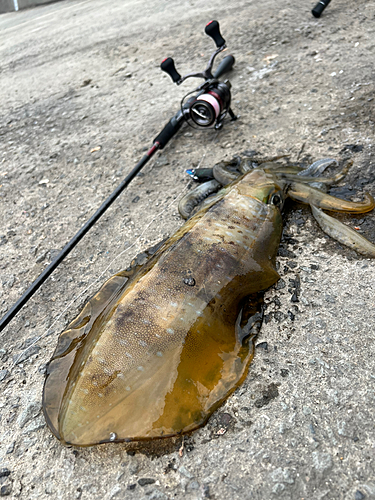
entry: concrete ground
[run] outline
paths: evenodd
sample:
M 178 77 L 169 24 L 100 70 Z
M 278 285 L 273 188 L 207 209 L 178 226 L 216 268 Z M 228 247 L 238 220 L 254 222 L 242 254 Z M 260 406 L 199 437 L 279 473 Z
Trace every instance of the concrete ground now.
M 41 395 L 46 365 L 55 348 L 59 333 L 106 278 L 128 265 L 134 255 L 175 231 L 182 224 L 174 200 L 189 184 L 184 170 L 193 166 L 211 166 L 219 160 L 252 149 L 267 157 L 286 153 L 305 164 L 324 157 L 354 161 L 346 180 L 331 192 L 340 197 L 357 197 L 367 191 L 375 193 L 374 152 L 374 95 L 375 1 L 333 0 L 319 21 L 310 15 L 314 3 L 270 0 L 226 2 L 150 0 L 146 3 L 134 0 L 70 0 L 0 17 L 0 312 L 2 316 L 140 159 L 166 121 L 177 111 L 181 98 L 195 86 L 191 80 L 176 88 L 158 66 L 165 56 L 173 56 L 180 73 L 202 69 L 215 46 L 202 30 L 210 19 L 217 19 L 237 64 L 231 75 L 234 110 L 241 115 L 237 122 L 226 122 L 220 133 L 186 128 L 148 165 L 0 336 L 0 495 L 8 498 L 105 499 L 353 499 L 375 499 L 375 435 L 373 413 L 375 398 L 375 359 L 373 355 L 375 264 L 323 235 L 305 206 L 290 203 L 285 215 L 285 231 L 278 258 L 281 280 L 266 294 L 266 315 L 248 378 L 216 412 L 204 427 L 184 438 L 142 445 L 135 449 L 120 443 L 82 449 L 65 447 L 52 436 L 41 414 Z M 340 217 L 375 242 L 375 219 L 373 213 Z

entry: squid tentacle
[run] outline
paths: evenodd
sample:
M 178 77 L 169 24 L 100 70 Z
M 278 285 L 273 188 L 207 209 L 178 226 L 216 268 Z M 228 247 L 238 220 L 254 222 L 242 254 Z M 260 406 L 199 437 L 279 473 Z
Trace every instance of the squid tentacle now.
M 232 166 L 236 167 L 237 165 L 230 163 L 228 164 L 224 162 L 219 163 L 214 165 L 213 170 L 213 174 L 215 179 L 223 186 L 229 184 L 234 181 L 240 176 L 240 172 L 236 172 L 228 167 Z
M 180 214 L 184 219 L 188 219 L 195 207 L 208 197 L 210 194 L 215 193 L 222 187 L 221 183 L 214 179 L 199 185 L 188 193 L 181 199 L 179 203 L 178 208 Z
M 338 165 L 338 164 L 337 160 L 330 158 L 324 158 L 326 159 L 322 159 L 315 162 L 305 169 L 301 171 L 298 175 L 301 177 L 317 176 L 322 174 L 329 166 L 334 165 L 332 164 Z

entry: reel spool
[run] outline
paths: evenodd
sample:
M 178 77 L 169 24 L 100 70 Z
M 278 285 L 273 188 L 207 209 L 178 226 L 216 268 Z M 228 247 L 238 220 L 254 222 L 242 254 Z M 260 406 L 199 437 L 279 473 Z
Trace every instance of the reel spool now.
M 223 74 L 231 69 L 234 63 L 234 57 L 230 55 L 223 59 L 214 75 L 211 70 L 216 56 L 226 48 L 226 43 L 220 32 L 218 21 L 211 21 L 205 28 L 205 33 L 214 40 L 217 48 L 211 57 L 206 68 L 203 72 L 192 73 L 182 76 L 176 70 L 173 59 L 169 57 L 163 60 L 160 68 L 169 75 L 174 83 L 179 85 L 188 78 L 202 78 L 206 81 L 193 91 L 188 93 L 181 101 L 181 112 L 184 119 L 194 128 L 209 128 L 213 127 L 217 129 L 222 127 L 224 118 L 228 112 L 232 120 L 237 119 L 230 107 L 231 97 L 231 85 L 229 81 L 220 82 L 218 78 Z M 197 93 L 194 97 L 191 95 Z
M 212 82 L 207 89 L 199 93 L 196 97 L 190 98 L 187 104 L 182 103 L 183 108 L 188 108 L 188 112 L 185 116 L 189 124 L 201 128 L 209 128 L 215 126 L 215 128 L 219 128 L 222 126 L 222 122 L 230 106 L 231 97 L 230 90 L 230 83 L 227 81 L 223 83 L 217 82 Z

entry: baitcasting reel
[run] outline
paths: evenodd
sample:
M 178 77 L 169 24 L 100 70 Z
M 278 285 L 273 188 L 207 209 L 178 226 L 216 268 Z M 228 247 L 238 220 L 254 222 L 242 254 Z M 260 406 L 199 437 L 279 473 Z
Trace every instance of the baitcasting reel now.
M 218 79 L 222 74 L 231 69 L 234 63 L 234 57 L 230 55 L 224 59 L 213 76 L 212 69 L 216 56 L 226 48 L 226 43 L 220 32 L 218 21 L 212 21 L 205 26 L 205 33 L 213 39 L 217 48 L 210 58 L 206 69 L 202 72 L 194 73 L 190 73 L 182 77 L 177 71 L 172 58 L 166 58 L 161 65 L 161 69 L 167 73 L 178 86 L 187 79 L 193 77 L 198 78 L 202 78 L 206 81 L 193 91 L 188 93 L 181 101 L 181 113 L 190 125 L 204 128 L 211 127 L 218 129 L 222 127 L 224 118 L 228 113 L 233 121 L 237 119 L 230 107 L 231 99 L 231 85 L 229 81 L 220 82 Z M 197 92 L 193 97 L 192 94 Z

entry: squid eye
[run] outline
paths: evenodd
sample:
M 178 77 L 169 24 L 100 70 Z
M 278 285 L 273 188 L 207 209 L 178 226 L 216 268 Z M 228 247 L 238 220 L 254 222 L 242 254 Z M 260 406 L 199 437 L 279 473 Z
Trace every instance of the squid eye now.
M 271 202 L 275 205 L 278 206 L 280 204 L 281 200 L 280 196 L 278 195 L 274 195 L 272 198 Z
M 274 193 L 276 194 L 273 194 L 270 200 L 270 203 L 278 207 L 281 207 L 283 203 L 282 197 L 278 193 Z

